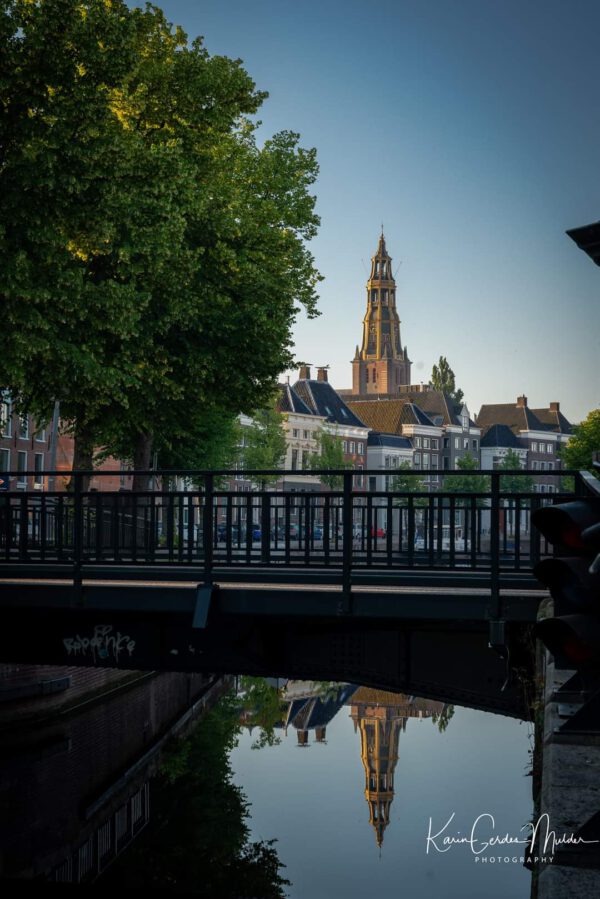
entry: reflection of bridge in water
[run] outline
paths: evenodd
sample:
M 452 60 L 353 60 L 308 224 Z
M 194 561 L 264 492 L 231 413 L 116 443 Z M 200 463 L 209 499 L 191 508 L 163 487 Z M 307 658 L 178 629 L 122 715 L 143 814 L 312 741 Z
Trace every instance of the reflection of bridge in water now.
M 116 493 L 84 490 L 84 475 L 75 475 L 73 492 L 3 491 L 0 495 L 0 598 L 5 626 L 0 637 L 0 658 L 6 661 L 292 676 L 360 683 L 513 714 L 523 713 L 515 683 L 505 688 L 506 662 L 487 647 L 490 641 L 504 654 L 519 652 L 527 623 L 534 621 L 541 595 L 531 567 L 549 551 L 539 534 L 529 529 L 530 514 L 550 498 L 541 494 L 503 492 L 500 472 L 485 472 L 491 487 L 486 493 L 452 493 L 441 489 L 434 493 L 355 490 L 352 472 L 339 472 L 341 488 L 296 495 L 284 490 L 263 490 L 245 494 L 219 488 L 215 473 L 187 473 L 197 487 L 183 491 L 154 490 Z M 573 475 L 576 493 L 586 493 L 586 477 Z

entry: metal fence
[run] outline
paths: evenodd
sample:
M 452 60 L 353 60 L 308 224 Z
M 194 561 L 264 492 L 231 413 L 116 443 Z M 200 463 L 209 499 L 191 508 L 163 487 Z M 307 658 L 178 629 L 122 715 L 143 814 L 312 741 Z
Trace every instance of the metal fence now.
M 239 567 L 338 569 L 346 580 L 352 571 L 364 569 L 476 569 L 482 571 L 530 571 L 539 558 L 551 551 L 529 520 L 539 506 L 587 494 L 589 474 L 565 471 L 543 480 L 557 492 L 503 490 L 503 477 L 539 476 L 539 472 L 461 471 L 460 478 L 480 487 L 485 476 L 485 490 L 446 490 L 442 473 L 436 491 L 412 490 L 428 472 L 401 472 L 404 489 L 372 490 L 358 488 L 356 471 L 318 472 L 333 488 L 313 484 L 316 472 L 307 472 L 307 490 L 282 488 L 283 479 L 293 474 L 296 486 L 301 482 L 302 472 L 245 472 L 259 484 L 267 476 L 278 477 L 281 482 L 238 493 L 235 472 L 145 472 L 155 485 L 153 489 L 110 491 L 84 489 L 90 473 L 74 472 L 70 491 L 9 490 L 0 492 L 0 563 L 5 571 L 18 564 L 20 572 L 42 566 L 71 565 L 76 579 L 87 566 L 189 567 L 199 580 L 210 580 L 215 569 Z M 361 473 L 360 483 L 370 483 L 368 475 L 382 475 L 381 470 Z M 174 482 L 185 489 L 166 489 L 165 484 Z M 96 479 L 106 473 L 94 472 Z

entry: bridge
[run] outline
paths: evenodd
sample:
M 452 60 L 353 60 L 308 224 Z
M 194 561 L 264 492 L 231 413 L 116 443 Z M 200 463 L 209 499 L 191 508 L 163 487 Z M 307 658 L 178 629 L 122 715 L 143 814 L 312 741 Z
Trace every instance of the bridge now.
M 273 476 L 278 483 L 238 493 L 235 472 L 139 472 L 147 481 L 146 489 L 110 491 L 93 488 L 106 473 L 73 472 L 69 490 L 36 489 L 34 478 L 45 488 L 48 478 L 65 477 L 65 472 L 8 473 L 9 490 L 0 491 L 0 606 L 5 622 L 0 639 L 0 657 L 3 661 L 258 673 L 307 676 L 306 658 L 312 654 L 311 676 L 369 683 L 430 695 L 451 673 L 456 678 L 454 699 L 469 705 L 493 693 L 499 709 L 508 698 L 499 696 L 506 677 L 504 660 L 512 647 L 509 634 L 534 621 L 543 593 L 532 573 L 533 565 L 552 550 L 530 523 L 530 516 L 540 505 L 588 494 L 592 477 L 584 472 L 561 472 L 561 485 L 569 478 L 569 491 L 549 494 L 503 490 L 503 477 L 528 472 L 460 472 L 486 481 L 486 489 L 470 492 L 445 490 L 441 472 L 438 490 L 363 490 L 364 479 L 381 473 L 342 470 L 319 473 L 331 486 L 315 484 L 315 472 L 306 472 L 306 490 L 286 490 L 285 477 L 298 484 L 302 472 L 243 472 L 260 483 Z M 459 658 L 487 651 L 488 641 L 500 651 L 485 662 L 487 688 L 474 686 L 473 667 Z M 414 670 L 417 649 L 445 662 L 432 682 Z

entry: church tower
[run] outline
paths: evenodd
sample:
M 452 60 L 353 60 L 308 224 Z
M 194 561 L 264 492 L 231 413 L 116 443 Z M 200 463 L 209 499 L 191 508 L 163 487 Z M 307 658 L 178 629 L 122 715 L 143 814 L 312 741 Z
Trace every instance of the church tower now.
M 392 261 L 387 252 L 384 235 L 382 231 L 376 253 L 372 258 L 370 277 L 367 283 L 367 308 L 363 323 L 363 336 L 360 351 L 357 345 L 353 366 L 352 395 L 397 393 L 400 386 L 411 384 L 411 366 L 406 347 L 402 347 L 400 333 L 400 321 L 396 307 L 396 285 L 392 272 Z

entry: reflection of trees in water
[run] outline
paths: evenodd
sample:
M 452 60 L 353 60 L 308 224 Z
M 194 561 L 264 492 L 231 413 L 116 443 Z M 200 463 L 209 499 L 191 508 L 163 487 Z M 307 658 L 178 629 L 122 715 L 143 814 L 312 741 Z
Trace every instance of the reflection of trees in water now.
M 229 753 L 236 744 L 239 731 L 239 706 L 229 694 L 206 715 L 187 739 L 173 743 L 166 751 L 159 775 L 152 784 L 150 822 L 134 847 L 111 866 L 101 881 L 125 887 L 192 891 L 201 896 L 218 896 L 228 899 L 260 896 L 268 899 L 285 896 L 283 887 L 290 882 L 280 875 L 281 865 L 272 841 L 249 843 L 250 830 L 245 820 L 249 814 L 249 806 L 240 788 L 232 784 Z
M 242 710 L 241 715 L 244 725 L 250 729 L 259 727 L 259 735 L 250 748 L 255 749 L 278 745 L 282 740 L 275 733 L 275 728 L 282 725 L 285 707 L 281 689 L 268 683 L 265 678 L 244 676 L 240 680 L 240 693 L 237 700 L 241 702 Z

